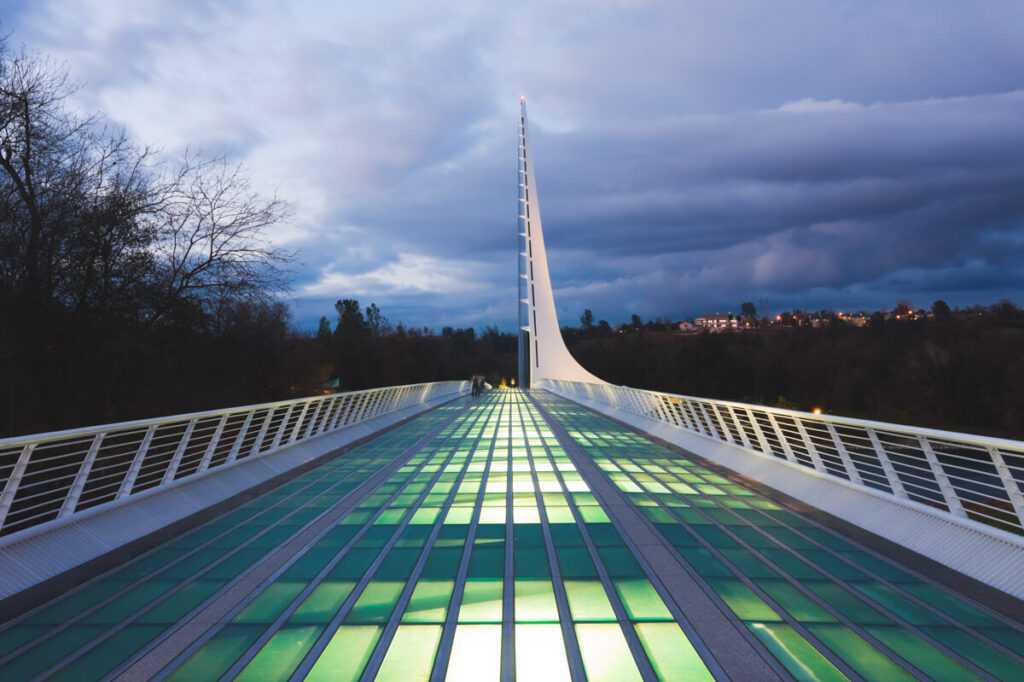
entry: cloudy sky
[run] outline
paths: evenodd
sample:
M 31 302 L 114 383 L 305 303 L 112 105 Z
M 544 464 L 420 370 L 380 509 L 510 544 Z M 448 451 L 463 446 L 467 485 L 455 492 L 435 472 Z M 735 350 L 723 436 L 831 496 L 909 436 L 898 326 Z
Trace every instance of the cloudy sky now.
M 296 216 L 271 237 L 299 254 L 291 295 L 297 323 L 309 327 L 341 297 L 376 302 L 393 322 L 437 328 L 443 325 L 515 328 L 515 122 L 520 94 L 528 98 L 538 189 L 560 317 L 575 325 L 584 307 L 610 322 L 738 310 L 742 301 L 766 302 L 770 309 L 888 309 L 903 297 L 924 308 L 940 297 L 955 305 L 1024 299 L 1024 5 L 1016 0 L 971 3 L 936 0 L 794 0 L 737 2 L 609 0 L 419 2 L 310 0 L 2 0 L 0 26 L 10 41 L 63 60 L 84 85 L 75 104 L 120 122 L 139 140 L 175 156 L 187 147 L 226 152 L 245 161 L 258 186 L 292 201 Z

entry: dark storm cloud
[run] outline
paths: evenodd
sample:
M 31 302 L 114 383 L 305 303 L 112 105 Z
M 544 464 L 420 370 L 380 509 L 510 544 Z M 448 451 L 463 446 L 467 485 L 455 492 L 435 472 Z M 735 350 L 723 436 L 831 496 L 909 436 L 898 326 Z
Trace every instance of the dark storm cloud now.
M 434 5 L 394 2 L 360 5 L 297 0 L 287 5 L 261 0 L 236 8 L 203 1 L 166 4 L 157 0 L 45 0 L 14 5 L 4 26 L 19 40 L 66 60 L 86 85 L 79 98 L 173 155 L 186 146 L 224 149 L 245 157 L 258 185 L 293 200 L 297 218 L 273 237 L 300 254 L 294 302 L 298 319 L 310 324 L 344 296 L 376 301 L 392 319 L 415 325 L 513 323 L 515 164 L 514 118 L 520 93 L 529 97 L 539 196 L 560 312 L 572 323 L 586 306 L 615 323 L 631 314 L 675 316 L 738 308 L 740 301 L 768 299 L 773 307 L 883 307 L 906 295 L 965 303 L 1023 296 L 1024 222 L 1024 4 L 1017 2 L 960 3 L 929 0 L 898 2 L 671 3 L 609 0 Z

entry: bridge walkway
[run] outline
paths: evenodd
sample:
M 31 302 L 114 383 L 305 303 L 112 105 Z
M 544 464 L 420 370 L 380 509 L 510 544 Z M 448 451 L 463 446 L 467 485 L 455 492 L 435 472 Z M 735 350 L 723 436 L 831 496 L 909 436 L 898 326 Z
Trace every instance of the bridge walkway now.
M 0 675 L 4 680 L 41 679 L 525 679 L 1014 679 L 1024 670 L 1022 626 L 682 455 L 559 397 L 506 389 L 478 399 L 464 398 L 408 421 L 307 473 L 0 625 Z

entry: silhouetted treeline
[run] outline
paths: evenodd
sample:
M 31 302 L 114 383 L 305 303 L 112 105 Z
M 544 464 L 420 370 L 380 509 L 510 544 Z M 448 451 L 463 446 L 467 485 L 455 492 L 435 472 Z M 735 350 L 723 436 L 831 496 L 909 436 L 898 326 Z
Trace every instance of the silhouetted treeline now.
M 517 348 L 515 335 L 500 333 L 496 327 L 487 327 L 479 337 L 474 328 L 443 327 L 439 336 L 429 329 L 407 328 L 400 324 L 392 327 L 374 303 L 362 311 L 357 300 L 346 299 L 336 302 L 337 317 L 333 330 L 327 317 L 321 319 L 316 338 L 319 356 L 318 378 L 324 380 L 337 379 L 341 390 L 355 390 L 383 386 L 455 379 L 466 379 L 475 374 L 484 375 L 494 386 L 514 376 Z
M 562 330 L 574 354 L 587 369 L 613 383 L 683 394 L 783 406 L 807 411 L 817 407 L 834 414 L 1020 439 L 1024 437 L 1024 312 L 1005 300 L 993 306 L 909 320 L 888 319 L 876 313 L 865 328 L 845 324 L 836 319 L 823 327 L 795 327 L 719 333 L 675 334 L 665 325 L 624 325 L 615 330 L 608 325 Z

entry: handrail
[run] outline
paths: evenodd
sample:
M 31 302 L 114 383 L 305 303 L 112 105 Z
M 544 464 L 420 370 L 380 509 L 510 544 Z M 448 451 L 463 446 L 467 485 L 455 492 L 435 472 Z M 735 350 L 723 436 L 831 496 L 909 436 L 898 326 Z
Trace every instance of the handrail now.
M 762 456 L 774 457 L 902 499 L 921 503 L 946 512 L 955 517 L 970 519 L 1024 536 L 1024 442 L 859 419 L 809 413 L 773 407 L 679 395 L 620 386 L 543 379 L 538 386 L 568 398 L 584 399 L 669 424 L 683 430 L 740 447 Z
M 295 443 L 433 399 L 468 391 L 469 381 L 452 381 L 396 386 L 140 420 L 0 439 L 0 537 L 124 498 L 248 458 L 262 457 Z

